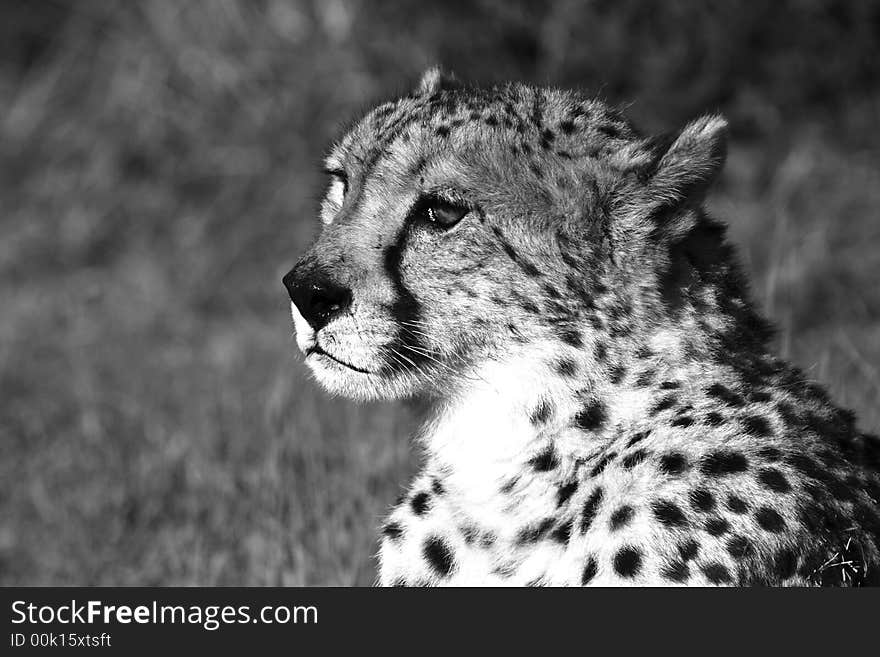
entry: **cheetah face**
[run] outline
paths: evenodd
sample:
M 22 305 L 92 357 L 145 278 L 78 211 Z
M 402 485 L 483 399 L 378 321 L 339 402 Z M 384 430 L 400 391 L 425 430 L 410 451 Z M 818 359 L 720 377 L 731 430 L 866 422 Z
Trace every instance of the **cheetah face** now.
M 335 149 L 327 160 L 328 190 L 321 209 L 322 231 L 318 240 L 284 280 L 291 294 L 297 343 L 314 375 L 329 391 L 359 398 L 390 398 L 453 387 L 479 361 L 506 347 L 504 336 L 520 332 L 524 323 L 523 310 L 506 302 L 514 291 L 524 289 L 523 273 L 507 255 L 493 229 L 492 213 L 502 210 L 489 204 L 485 189 L 478 192 L 461 181 L 481 177 L 477 162 L 457 156 L 455 150 L 433 149 L 432 135 L 413 125 L 407 144 L 395 143 L 388 154 L 365 166 L 367 146 L 353 140 Z M 431 163 L 418 162 L 425 152 L 431 152 Z
M 423 392 L 449 392 L 470 376 L 477 363 L 502 355 L 531 338 L 531 318 L 539 312 L 535 282 L 522 267 L 527 254 L 542 241 L 506 226 L 528 221 L 495 169 L 505 159 L 498 142 L 483 134 L 461 130 L 456 141 L 439 137 L 432 122 L 424 125 L 417 100 L 402 100 L 385 121 L 410 114 L 413 118 L 379 148 L 373 144 L 384 119 L 371 114 L 333 149 L 327 160 L 328 189 L 321 208 L 322 230 L 317 241 L 284 279 L 290 292 L 298 345 L 315 377 L 330 391 L 358 398 L 392 398 Z M 538 263 L 550 254 L 534 252 L 530 260 Z
M 283 279 L 291 298 L 297 343 L 315 377 L 331 392 L 362 399 L 393 398 L 420 393 L 453 394 L 479 375 L 481 365 L 556 344 L 570 350 L 586 348 L 594 337 L 590 322 L 598 292 L 611 286 L 607 278 L 610 192 L 626 188 L 621 169 L 608 154 L 632 149 L 636 139 L 629 125 L 599 102 L 517 86 L 477 93 L 447 87 L 429 72 L 418 92 L 372 110 L 332 148 L 325 162 L 329 185 L 320 210 L 322 229 L 318 240 Z

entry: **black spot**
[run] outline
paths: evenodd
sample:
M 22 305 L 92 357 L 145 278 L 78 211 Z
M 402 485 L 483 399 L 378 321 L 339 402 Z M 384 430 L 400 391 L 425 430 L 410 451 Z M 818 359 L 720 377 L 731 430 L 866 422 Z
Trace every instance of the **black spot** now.
M 701 468 L 702 473 L 711 476 L 724 476 L 745 471 L 748 466 L 748 461 L 741 453 L 728 450 L 720 450 L 707 454 L 702 461 Z
M 601 362 L 607 358 L 608 346 L 603 342 L 599 342 L 596 346 L 594 352 L 596 359 Z
M 573 120 L 579 117 L 585 116 L 590 117 L 591 113 L 588 107 L 590 106 L 586 105 L 578 105 L 573 107 L 569 109 L 568 113 L 569 117 Z
M 776 409 L 784 423 L 790 427 L 800 426 L 801 420 L 792 405 L 784 401 L 778 401 L 776 405 Z
M 665 578 L 676 583 L 684 583 L 690 577 L 690 570 L 688 564 L 683 561 L 675 561 L 664 566 L 661 571 L 661 575 Z
M 675 503 L 665 500 L 656 500 L 651 506 L 655 518 L 666 526 L 677 527 L 686 525 L 687 520 L 683 512 Z
M 658 413 L 671 408 L 674 407 L 677 402 L 677 397 L 674 395 L 668 395 L 659 401 L 651 408 L 649 412 L 651 415 L 655 415 Z
M 715 500 L 712 494 L 708 491 L 704 489 L 697 489 L 690 492 L 689 499 L 692 507 L 696 510 L 703 512 L 709 512 L 713 510 L 715 506 Z
M 683 560 L 687 561 L 697 558 L 699 551 L 699 543 L 694 539 L 690 539 L 678 545 L 678 550 L 680 555 Z
M 582 511 L 581 533 L 583 533 L 587 531 L 595 517 L 603 498 L 603 491 L 601 487 L 597 487 L 586 501 Z
M 597 563 L 595 557 L 591 555 L 588 558 L 582 573 L 581 584 L 586 585 L 594 578 L 597 573 Z
M 774 468 L 764 468 L 758 472 L 758 481 L 765 487 L 775 492 L 784 493 L 791 491 L 791 486 L 783 474 L 778 470 Z
M 716 537 L 724 534 L 729 530 L 730 526 L 728 521 L 719 517 L 717 518 L 712 518 L 705 523 L 705 530 L 711 535 Z
M 620 130 L 615 126 L 611 124 L 602 124 L 595 127 L 595 130 L 604 135 L 612 139 L 620 138 Z
M 557 456 L 552 447 L 546 449 L 530 459 L 529 463 L 533 469 L 539 472 L 544 472 L 555 469 L 559 464 Z
M 821 510 L 817 505 L 811 503 L 799 510 L 799 518 L 802 524 L 809 532 L 814 533 L 822 529 L 824 516 Z
M 546 422 L 552 414 L 553 410 L 552 404 L 545 400 L 532 412 L 530 419 L 533 425 L 539 425 Z
M 675 381 L 664 381 L 660 383 L 659 388 L 663 390 L 667 390 L 676 389 L 680 387 L 679 383 Z
M 557 507 L 561 506 L 566 503 L 577 490 L 578 488 L 578 481 L 573 481 L 560 487 L 557 492 Z
M 541 277 L 541 273 L 539 269 L 532 264 L 523 260 L 520 260 L 519 263 L 522 270 L 529 276 L 533 278 L 537 278 Z
M 560 339 L 567 344 L 575 348 L 579 348 L 583 346 L 582 335 L 577 329 L 571 328 L 564 328 L 559 331 Z
M 428 159 L 426 156 L 422 155 L 416 161 L 411 168 L 412 175 L 418 175 L 423 172 L 427 165 Z
M 480 546 L 485 549 L 489 548 L 497 541 L 497 536 L 494 532 L 486 530 L 481 533 L 480 538 Z
M 712 562 L 701 567 L 701 569 L 711 583 L 716 584 L 729 584 L 732 580 L 729 571 L 724 565 L 716 562 Z
M 403 532 L 403 528 L 398 522 L 392 521 L 385 524 L 382 528 L 382 533 L 391 540 L 395 540 L 399 538 Z
M 626 448 L 631 447 L 645 439 L 651 432 L 650 430 L 646 430 L 637 433 L 633 435 L 627 443 Z
M 747 395 L 751 401 L 762 403 L 771 401 L 772 397 L 771 394 L 765 391 L 755 391 Z
M 564 134 L 569 135 L 573 133 L 575 129 L 575 125 L 573 121 L 567 119 L 559 122 L 559 128 Z
M 612 366 L 609 372 L 609 379 L 612 384 L 617 385 L 622 381 L 626 374 L 626 368 L 620 364 Z
M 441 496 L 445 493 L 445 489 L 443 483 L 440 479 L 435 478 L 432 483 L 432 490 L 436 496 Z
M 763 458 L 771 462 L 776 462 L 781 458 L 781 454 L 780 450 L 774 447 L 763 447 L 758 450 L 758 454 Z
M 832 468 L 842 467 L 844 464 L 844 460 L 840 453 L 828 448 L 826 448 L 817 452 L 819 457 L 827 467 Z M 841 444 L 839 445 L 844 452 L 851 451 L 851 445 L 847 444 Z
M 466 544 L 471 545 L 475 543 L 481 531 L 474 525 L 469 524 L 459 527 L 459 531 L 461 532 Z
M 653 356 L 653 353 L 649 346 L 643 344 L 638 347 L 634 353 L 635 357 L 642 360 L 650 358 Z
M 612 452 L 602 457 L 596 464 L 592 470 L 590 474 L 591 477 L 595 477 L 602 473 L 607 466 L 616 456 L 616 452 Z
M 820 468 L 816 462 L 806 455 L 800 454 L 791 454 L 786 456 L 784 461 L 804 475 L 813 479 L 822 480 L 826 480 L 826 473 Z
M 611 530 L 614 531 L 628 524 L 634 515 L 634 509 L 628 505 L 624 505 L 613 512 L 610 518 L 609 525 Z
M 515 249 L 505 240 L 500 243 L 503 249 L 509 258 L 515 261 L 518 261 L 519 257 Z M 497 234 L 500 238 L 500 234 L 496 232 L 496 236 Z
M 447 137 L 450 132 L 450 127 L 443 125 L 439 125 L 435 130 L 435 134 L 440 137 Z
M 428 493 L 424 492 L 419 492 L 411 498 L 410 505 L 412 510 L 418 517 L 424 514 L 428 507 L 430 497 Z
M 444 541 L 437 537 L 433 536 L 425 540 L 422 551 L 424 557 L 435 572 L 441 576 L 447 576 L 455 566 L 454 555 Z
M 694 421 L 691 417 L 687 416 L 683 416 L 674 419 L 671 423 L 671 426 L 676 427 L 687 427 L 692 425 Z
M 630 578 L 636 576 L 641 569 L 642 555 L 639 549 L 632 546 L 624 546 L 618 550 L 613 559 L 613 566 L 615 571 L 621 576 Z
M 493 115 L 487 115 L 484 120 L 485 124 L 491 127 L 494 127 L 498 125 L 498 119 Z
M 639 387 L 647 387 L 652 383 L 654 378 L 656 374 L 656 370 L 650 369 L 639 373 L 635 381 L 635 385 Z
M 593 431 L 599 429 L 605 422 L 607 415 L 605 406 L 600 400 L 592 400 L 587 402 L 581 411 L 575 416 L 574 420 L 578 427 L 586 431 Z
M 572 358 L 562 358 L 556 362 L 555 367 L 556 371 L 562 376 L 571 377 L 575 376 L 577 372 L 577 364 Z
M 705 423 L 711 426 L 719 426 L 724 424 L 724 419 L 722 415 L 714 411 L 707 414 L 706 418 Z
M 643 449 L 639 449 L 623 458 L 621 464 L 626 469 L 631 469 L 646 459 L 648 455 L 647 451 Z
M 569 540 L 571 535 L 573 523 L 573 519 L 572 517 L 558 526 L 551 532 L 550 537 L 555 541 L 561 543 L 567 543 Z
M 527 299 L 520 299 L 519 302 L 519 306 L 525 311 L 531 314 L 537 315 L 541 312 L 538 306 L 533 302 Z M 504 303 L 506 306 L 506 301 Z
M 746 432 L 750 435 L 761 437 L 765 437 L 771 435 L 771 429 L 769 423 L 765 417 L 752 415 L 741 419 L 741 422 Z
M 681 453 L 675 452 L 671 452 L 662 456 L 660 460 L 660 468 L 664 473 L 672 475 L 679 475 L 685 471 L 688 465 L 685 457 Z
M 750 541 L 744 537 L 740 536 L 732 536 L 727 542 L 726 547 L 728 552 L 734 559 L 741 560 L 753 555 L 754 553 L 754 548 Z
M 519 544 L 533 543 L 538 541 L 549 532 L 555 522 L 554 518 L 544 518 L 541 522 L 522 528 L 517 534 L 516 539 Z
M 798 563 L 798 557 L 790 549 L 782 548 L 776 554 L 774 560 L 774 572 L 779 579 L 783 581 L 789 579 L 795 575 Z
M 779 533 L 786 527 L 783 519 L 778 512 L 771 508 L 765 506 L 758 509 L 754 515 L 760 527 L 765 530 L 772 533 Z
M 707 395 L 721 400 L 729 406 L 740 407 L 744 405 L 745 401 L 742 396 L 719 383 L 714 383 L 705 390 Z

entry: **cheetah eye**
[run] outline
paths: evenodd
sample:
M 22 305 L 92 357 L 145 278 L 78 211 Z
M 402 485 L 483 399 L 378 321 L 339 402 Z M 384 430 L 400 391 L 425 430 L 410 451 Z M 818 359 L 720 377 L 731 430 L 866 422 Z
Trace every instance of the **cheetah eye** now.
M 341 186 L 343 195 L 348 192 L 348 177 L 344 170 L 340 169 L 325 169 L 325 174 L 331 178 L 331 184 L 337 184 Z
M 417 205 L 413 213 L 428 222 L 442 229 L 450 229 L 465 217 L 470 210 L 468 207 L 437 197 L 424 197 Z

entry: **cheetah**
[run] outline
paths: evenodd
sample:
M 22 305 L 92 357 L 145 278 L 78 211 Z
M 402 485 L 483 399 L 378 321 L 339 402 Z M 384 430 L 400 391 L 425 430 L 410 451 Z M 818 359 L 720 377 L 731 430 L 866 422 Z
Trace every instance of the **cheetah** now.
M 579 92 L 522 85 L 474 88 L 432 68 L 411 94 L 372 109 L 332 147 L 325 161 L 329 187 L 320 209 L 321 236 L 283 279 L 289 293 L 297 342 L 313 375 L 329 392 L 359 399 L 426 398 L 432 411 L 415 439 L 424 452 L 422 469 L 381 526 L 378 585 L 607 586 L 616 585 L 851 586 L 880 584 L 880 439 L 858 430 L 853 413 L 835 406 L 822 388 L 770 352 L 771 327 L 755 310 L 724 226 L 705 211 L 705 195 L 725 162 L 727 121 L 707 115 L 666 136 L 644 137 L 617 109 Z

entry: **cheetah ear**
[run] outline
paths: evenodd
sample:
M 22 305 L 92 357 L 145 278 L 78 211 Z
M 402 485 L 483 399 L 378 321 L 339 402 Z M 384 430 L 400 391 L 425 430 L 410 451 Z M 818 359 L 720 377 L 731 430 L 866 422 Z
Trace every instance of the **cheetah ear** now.
M 454 76 L 443 71 L 437 65 L 426 70 L 422 75 L 416 91 L 417 95 L 430 95 L 443 90 L 447 90 L 459 88 L 461 84 Z
M 723 117 L 716 115 L 708 115 L 689 123 L 666 148 L 668 140 L 661 138 L 657 152 L 660 157 L 650 179 L 650 186 L 672 202 L 701 201 L 707 190 L 722 169 L 726 158 L 727 133 L 728 123 Z
M 726 157 L 727 121 L 719 115 L 708 115 L 691 122 L 677 134 L 651 138 L 640 144 L 638 154 L 631 153 L 631 170 L 635 171 L 643 185 L 632 200 L 639 209 L 639 214 L 644 218 L 646 209 L 649 218 L 660 231 L 686 208 L 698 206 L 703 200 L 707 191 L 722 169 Z

